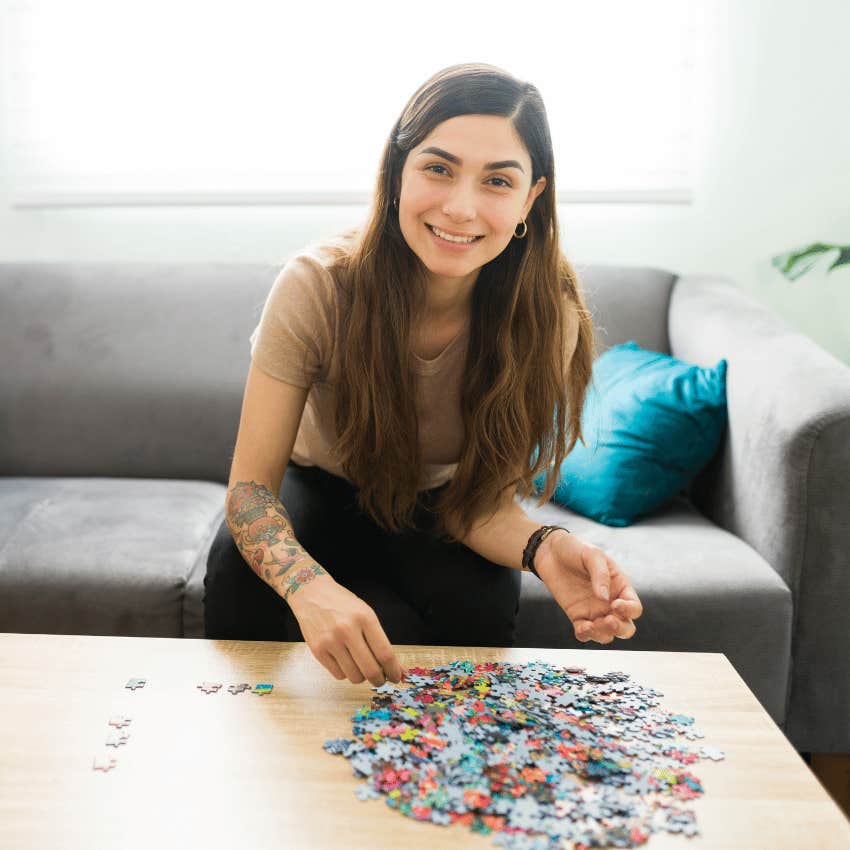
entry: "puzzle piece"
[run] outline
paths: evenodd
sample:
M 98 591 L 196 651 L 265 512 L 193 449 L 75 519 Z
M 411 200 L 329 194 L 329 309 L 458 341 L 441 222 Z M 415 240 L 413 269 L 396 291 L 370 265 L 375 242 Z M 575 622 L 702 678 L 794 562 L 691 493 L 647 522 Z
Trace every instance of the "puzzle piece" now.
M 109 735 L 106 740 L 106 746 L 117 747 L 126 743 L 129 738 L 129 732 L 121 731 Z
M 108 756 L 95 757 L 93 763 L 93 770 L 98 770 L 104 772 L 111 770 L 117 766 L 117 760 L 112 756 L 106 755 Z
M 705 758 L 708 758 L 716 761 L 725 759 L 725 753 L 719 749 L 708 747 L 701 747 L 698 753 Z
M 222 687 L 221 683 L 203 682 L 196 687 L 206 694 L 217 693 L 220 689 Z
M 232 684 L 228 686 L 228 690 L 231 694 L 235 695 L 243 692 L 251 688 L 250 684 L 246 683 L 239 684 Z
M 273 688 L 273 684 L 255 684 L 251 692 L 256 694 L 261 695 L 267 694 L 271 692 Z
M 109 725 L 119 729 L 125 727 L 131 723 L 131 719 L 132 718 L 120 715 L 116 715 L 111 717 L 109 721 Z
M 130 689 L 135 692 L 136 689 L 144 688 L 147 680 L 144 678 L 131 678 L 125 686 L 125 688 Z
M 361 783 L 355 790 L 356 797 L 362 801 L 379 798 L 383 795 L 367 783 Z

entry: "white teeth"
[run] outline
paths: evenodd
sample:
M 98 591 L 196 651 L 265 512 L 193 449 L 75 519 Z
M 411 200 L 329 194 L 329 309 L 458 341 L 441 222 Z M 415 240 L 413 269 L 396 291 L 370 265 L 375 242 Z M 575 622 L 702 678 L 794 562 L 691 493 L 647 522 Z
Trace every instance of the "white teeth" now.
M 462 243 L 468 243 L 476 240 L 479 237 L 469 237 L 465 238 L 451 235 L 439 230 L 435 227 L 431 226 L 432 231 L 441 238 L 447 241 Z

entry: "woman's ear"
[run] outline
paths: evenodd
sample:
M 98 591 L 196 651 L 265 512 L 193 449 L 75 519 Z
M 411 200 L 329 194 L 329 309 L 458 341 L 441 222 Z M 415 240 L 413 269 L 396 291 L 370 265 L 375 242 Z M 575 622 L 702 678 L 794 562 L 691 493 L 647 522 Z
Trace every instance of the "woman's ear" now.
M 527 218 L 535 200 L 545 189 L 547 182 L 545 176 L 541 176 L 536 183 L 530 187 L 526 203 L 527 205 L 524 211 L 523 219 Z

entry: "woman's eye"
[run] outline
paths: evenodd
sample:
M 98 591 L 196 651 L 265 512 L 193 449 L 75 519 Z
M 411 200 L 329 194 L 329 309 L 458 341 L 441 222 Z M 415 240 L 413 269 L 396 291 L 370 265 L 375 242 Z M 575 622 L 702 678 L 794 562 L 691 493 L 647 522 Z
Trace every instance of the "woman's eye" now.
M 510 188 L 511 184 L 503 178 L 499 177 L 494 177 L 490 180 L 496 180 L 500 182 L 496 184 L 498 188 Z M 424 171 L 428 171 L 431 169 L 441 169 L 446 170 L 444 165 L 439 164 L 433 164 L 425 167 Z M 432 172 L 435 173 L 441 174 L 444 172 Z

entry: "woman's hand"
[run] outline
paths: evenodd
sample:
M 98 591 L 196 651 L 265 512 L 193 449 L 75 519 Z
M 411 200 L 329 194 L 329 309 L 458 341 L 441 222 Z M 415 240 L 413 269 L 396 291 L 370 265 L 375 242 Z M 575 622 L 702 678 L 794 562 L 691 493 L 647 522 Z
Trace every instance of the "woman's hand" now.
M 400 682 L 407 672 L 399 662 L 373 608 L 330 576 L 319 576 L 293 594 L 287 600 L 298 621 L 305 641 L 318 661 L 338 680 L 346 678 L 357 685 L 367 679 L 375 686 L 382 686 L 387 678 L 394 683 Z
M 602 644 L 611 643 L 615 638 L 628 639 L 636 633 L 634 621 L 642 615 L 642 605 L 628 579 L 613 560 L 597 547 L 583 542 L 579 538 L 563 529 L 549 532 L 535 554 L 534 563 L 539 575 L 569 618 L 573 625 L 577 639 L 582 642 L 593 640 Z M 610 596 L 610 603 L 603 593 L 607 588 Z

